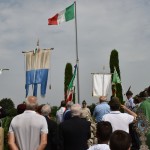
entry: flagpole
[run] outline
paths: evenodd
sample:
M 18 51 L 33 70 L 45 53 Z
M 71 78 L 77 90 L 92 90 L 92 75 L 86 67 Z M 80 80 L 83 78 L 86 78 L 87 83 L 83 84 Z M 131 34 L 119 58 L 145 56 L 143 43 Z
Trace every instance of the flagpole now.
M 78 99 L 78 103 L 80 103 L 80 95 L 79 82 L 79 64 L 78 51 L 78 45 L 77 32 L 77 20 L 76 7 L 76 1 L 74 2 L 75 6 L 75 33 L 76 39 L 75 37 L 76 43 L 76 57 L 77 71 L 77 89 Z

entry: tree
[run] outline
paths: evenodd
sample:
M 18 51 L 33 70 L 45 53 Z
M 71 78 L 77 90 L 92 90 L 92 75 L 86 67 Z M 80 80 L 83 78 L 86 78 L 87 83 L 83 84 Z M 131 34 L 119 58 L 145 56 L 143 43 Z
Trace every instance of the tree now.
M 13 118 L 14 117 L 7 116 L 4 118 L 2 118 L 2 126 L 4 130 L 4 150 L 9 150 L 8 141 L 8 134 L 9 128 L 11 121 Z
M 120 70 L 119 66 L 118 51 L 114 49 L 115 50 L 112 50 L 110 57 L 110 71 L 113 75 L 114 71 L 114 67 L 115 67 L 117 72 L 120 79 L 121 80 Z M 124 103 L 123 100 L 122 90 L 122 86 L 121 83 L 117 83 L 119 84 L 112 85 L 112 96 L 114 96 L 114 91 L 116 95 L 116 97 L 118 97 L 122 105 Z M 112 79 L 113 81 L 113 77 L 112 75 Z
M 68 87 L 68 86 L 71 80 L 73 75 L 72 71 L 72 67 L 71 63 L 67 63 L 66 66 L 65 71 L 65 75 L 64 88 L 64 97 L 66 101 L 67 95 L 66 95 Z
M 58 107 L 57 106 L 53 106 L 52 108 L 51 106 L 51 118 L 56 121 L 56 113 L 58 109 Z
M 15 116 L 17 111 L 15 112 L 16 109 L 15 108 L 14 102 L 9 98 L 2 98 L 4 99 L 0 100 L 0 105 L 4 110 L 6 114 L 6 116 L 13 116 L 11 115 Z M 12 115 L 12 113 L 13 113 L 13 114 Z
M 2 126 L 4 129 L 4 150 L 8 150 L 9 149 L 8 144 L 8 132 L 10 123 L 13 117 L 17 115 L 17 109 L 16 111 L 14 103 L 11 99 L 7 98 L 2 98 L 4 99 L 0 100 L 0 106 L 4 109 L 6 117 L 4 118 L 2 118 Z

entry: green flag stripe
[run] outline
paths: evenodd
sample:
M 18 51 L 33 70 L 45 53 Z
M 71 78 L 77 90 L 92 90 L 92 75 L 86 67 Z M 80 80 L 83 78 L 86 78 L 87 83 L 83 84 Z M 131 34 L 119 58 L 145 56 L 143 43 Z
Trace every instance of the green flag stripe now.
M 74 19 L 75 15 L 74 10 L 74 4 L 72 4 L 72 5 L 66 8 L 65 16 L 65 20 L 68 21 Z

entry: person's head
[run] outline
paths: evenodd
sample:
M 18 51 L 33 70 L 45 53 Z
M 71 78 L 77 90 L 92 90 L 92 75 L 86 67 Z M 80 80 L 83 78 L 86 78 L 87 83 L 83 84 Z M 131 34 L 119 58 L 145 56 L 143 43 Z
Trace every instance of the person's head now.
M 37 113 L 41 114 L 41 111 L 42 107 L 46 104 L 40 104 L 42 105 L 38 105 L 36 111 Z
M 17 113 L 19 114 L 23 113 L 26 109 L 26 104 L 19 104 L 17 107 Z
M 118 97 L 113 97 L 111 101 L 109 102 L 110 108 L 112 111 L 118 111 L 120 108 L 120 102 Z
M 61 106 L 59 107 L 65 107 L 66 105 L 66 104 L 65 100 L 62 100 L 61 102 Z
M 142 91 L 138 94 L 139 101 L 141 102 L 145 100 L 146 98 L 147 96 L 148 98 L 148 94 L 146 90 Z
M 66 105 L 66 108 L 69 109 L 70 109 L 73 104 L 73 102 L 72 101 L 68 101 Z
M 73 104 L 71 107 L 71 111 L 72 117 L 76 116 L 80 116 L 81 112 L 81 108 L 80 104 Z
M 2 107 L 1 105 L 0 107 L 0 119 L 6 117 L 6 115 L 7 115 L 5 111 Z
M 25 102 L 26 104 L 26 110 L 36 110 L 38 106 L 37 97 L 33 96 L 28 96 Z
M 101 102 L 105 102 L 107 99 L 107 97 L 105 96 L 100 96 L 99 99 L 100 104 Z
M 134 104 L 136 104 L 140 103 L 139 99 L 139 95 L 137 95 L 133 97 L 134 102 L 133 100 Z
M 83 100 L 82 105 L 83 108 L 85 108 L 87 103 L 85 102 L 87 101 Z
M 106 121 L 102 121 L 97 123 L 97 128 L 96 135 L 98 139 L 98 142 L 99 144 L 104 143 L 108 143 L 109 140 L 112 133 L 112 127 L 110 122 Z
M 148 95 L 148 94 L 146 90 L 142 91 L 138 94 L 139 96 L 140 97 L 144 99 L 149 96 Z
M 150 86 L 146 89 L 148 96 L 150 96 Z
M 126 132 L 122 130 L 117 130 L 113 132 L 110 138 L 109 144 L 110 148 L 110 150 L 130 150 L 131 142 L 131 138 L 129 134 L 129 133 Z
M 41 108 L 41 114 L 44 116 L 49 116 L 51 112 L 51 108 L 50 105 L 46 104 Z
M 133 94 L 132 91 L 128 90 L 126 93 L 126 96 L 129 100 L 130 96 L 131 98 Z

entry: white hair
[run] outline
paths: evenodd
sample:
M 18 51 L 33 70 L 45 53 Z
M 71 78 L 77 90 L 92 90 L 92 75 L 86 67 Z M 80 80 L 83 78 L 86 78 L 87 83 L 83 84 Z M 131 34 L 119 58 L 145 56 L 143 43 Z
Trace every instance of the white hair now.
M 72 101 L 68 101 L 66 105 L 67 108 L 71 108 L 71 107 L 74 103 Z
M 81 105 L 79 104 L 73 104 L 71 107 L 71 113 L 73 117 L 76 116 L 80 116 L 81 112 Z
M 43 116 L 49 116 L 50 112 L 51 114 L 51 109 L 50 105 L 46 104 L 41 108 L 41 112 Z

